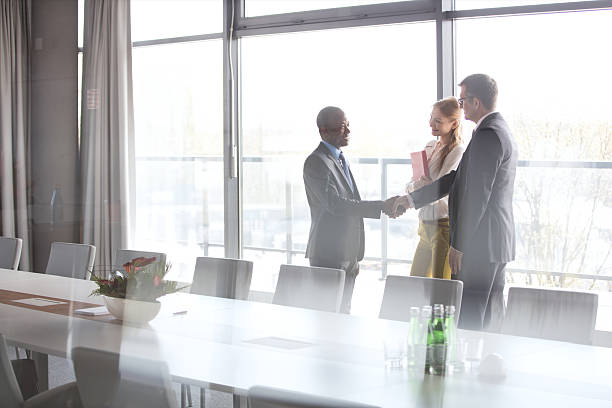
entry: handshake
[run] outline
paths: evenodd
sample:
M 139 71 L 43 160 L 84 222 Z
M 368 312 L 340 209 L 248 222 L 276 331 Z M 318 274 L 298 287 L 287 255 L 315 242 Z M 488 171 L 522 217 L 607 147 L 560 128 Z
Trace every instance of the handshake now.
M 386 215 L 391 218 L 396 218 L 404 214 L 406 210 L 413 207 L 412 201 L 409 195 L 404 196 L 395 196 L 388 199 L 384 201 L 383 212 Z

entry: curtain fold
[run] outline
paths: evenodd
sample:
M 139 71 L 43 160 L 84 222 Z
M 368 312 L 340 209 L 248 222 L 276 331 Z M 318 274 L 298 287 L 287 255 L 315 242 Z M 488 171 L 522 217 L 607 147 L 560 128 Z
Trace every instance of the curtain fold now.
M 31 222 L 29 205 L 30 149 L 30 30 L 31 21 L 30 16 L 31 4 L 30 0 L 1 0 L 0 5 L 0 178 L 0 231 L 2 236 L 17 237 L 23 239 L 23 244 L 19 269 L 30 270 L 31 262 Z
M 97 247 L 96 266 L 112 265 L 115 249 L 129 247 L 129 235 L 134 217 L 130 213 L 134 172 L 134 138 L 132 84 L 132 65 L 130 23 L 130 0 L 87 0 L 85 4 L 85 23 L 83 63 L 81 142 L 81 157 L 83 217 L 83 242 Z

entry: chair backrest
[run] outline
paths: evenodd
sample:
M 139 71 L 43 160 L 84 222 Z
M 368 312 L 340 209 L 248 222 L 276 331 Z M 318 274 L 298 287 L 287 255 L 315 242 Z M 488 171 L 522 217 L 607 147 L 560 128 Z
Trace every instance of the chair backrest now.
M 166 362 L 150 360 L 82 347 L 72 348 L 72 357 L 78 390 L 85 408 L 128 407 L 172 408 L 176 407 L 176 400 Z
M 157 262 L 162 262 L 165 266 L 166 262 L 166 254 L 158 252 L 151 252 L 135 250 L 123 249 L 118 249 L 116 253 L 114 265 L 119 268 L 126 263 L 134 259 L 139 257 L 143 257 L 148 258 L 155 257 Z
M 341 400 L 328 398 L 302 393 L 283 390 L 269 387 L 257 386 L 252 386 L 248 392 L 248 404 L 249 408 L 378 408 L 373 406 Z
M 594 293 L 579 292 L 560 290 L 533 288 L 510 287 L 509 292 L 506 313 L 502 327 L 502 333 L 521 336 L 541 338 L 585 344 L 591 344 L 596 320 L 598 303 L 598 296 Z
M 414 306 L 420 307 L 424 305 L 442 304 L 447 305 L 454 305 L 456 310 L 455 315 L 455 321 L 458 322 L 459 318 L 462 297 L 463 285 L 462 281 L 422 277 L 388 275 L 386 279 L 385 287 L 379 317 L 385 319 L 404 321 L 409 321 L 410 317 L 410 308 Z
M 21 252 L 22 248 L 22 240 L 18 238 L 4 237 L 0 237 L 0 269 L 17 269 L 20 259 Z
M 2 407 L 9 408 L 17 408 L 23 406 L 24 401 L 7 352 L 7 344 L 4 335 L 0 335 L 0 401 L 2 401 Z
M 345 277 L 345 271 L 340 269 L 292 265 L 281 265 L 278 279 L 273 299 L 274 304 L 312 309 L 317 310 L 335 312 L 339 312 L 343 293 Z
M 54 275 L 84 279 L 87 277 L 92 270 L 95 257 L 96 248 L 92 245 L 71 243 L 57 242 L 53 242 L 51 248 L 50 254 L 45 273 L 50 275 Z
M 202 257 L 197 257 L 193 279 L 190 291 L 195 294 L 243 300 L 248 298 L 252 275 L 253 263 L 250 261 L 224 258 Z

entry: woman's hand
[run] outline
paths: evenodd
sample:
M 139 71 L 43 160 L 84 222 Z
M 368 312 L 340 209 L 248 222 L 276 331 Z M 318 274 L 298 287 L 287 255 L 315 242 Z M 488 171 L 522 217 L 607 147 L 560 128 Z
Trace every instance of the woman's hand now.
M 430 177 L 426 176 L 422 176 L 417 180 L 412 182 L 413 188 L 415 190 L 416 190 L 423 187 L 424 186 L 432 183 L 432 181 Z

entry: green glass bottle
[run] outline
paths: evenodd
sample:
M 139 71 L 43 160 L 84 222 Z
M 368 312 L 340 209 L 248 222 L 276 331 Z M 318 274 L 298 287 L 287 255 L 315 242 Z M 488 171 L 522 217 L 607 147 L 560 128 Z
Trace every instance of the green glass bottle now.
M 446 305 L 445 308 L 445 326 L 447 346 L 447 367 L 451 367 L 453 371 L 456 367 L 456 334 L 455 305 Z
M 424 360 L 424 373 L 429 375 L 430 369 L 430 339 L 432 338 L 431 331 L 432 330 L 431 323 L 432 310 L 431 306 L 428 305 L 421 307 L 420 324 L 421 339 L 419 343 L 419 357 Z
M 428 342 L 429 370 L 430 374 L 437 375 L 445 375 L 447 341 L 444 320 L 444 306 L 440 304 L 435 304 L 433 312 L 433 318 L 431 321 L 431 330 L 428 330 Z

